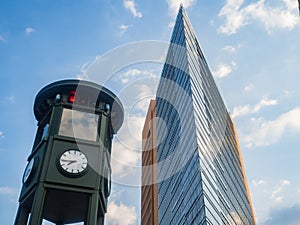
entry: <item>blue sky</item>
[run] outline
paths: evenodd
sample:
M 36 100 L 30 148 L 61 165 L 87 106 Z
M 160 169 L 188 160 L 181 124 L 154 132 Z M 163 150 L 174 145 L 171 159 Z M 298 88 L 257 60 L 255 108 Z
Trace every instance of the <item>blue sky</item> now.
M 128 0 L 60 0 L 12 0 L 0 2 L 0 134 L 0 169 L 3 173 L 0 177 L 0 212 L 1 224 L 12 224 L 17 210 L 17 201 L 27 157 L 31 150 L 36 128 L 36 123 L 32 109 L 35 96 L 42 87 L 56 80 L 71 78 L 84 78 L 107 86 L 120 96 L 126 110 L 126 120 L 117 137 L 113 147 L 113 189 L 106 218 L 106 224 L 121 225 L 140 224 L 140 192 L 139 185 L 141 130 L 149 99 L 154 97 L 156 85 L 159 79 L 164 53 L 169 40 L 180 1 L 172 0 L 154 1 Z M 300 19 L 296 0 L 228 0 L 218 1 L 182 0 L 206 58 L 228 108 L 232 114 L 238 130 L 248 180 L 258 225 L 293 225 L 300 224 L 300 160 L 299 145 L 300 123 L 299 87 L 300 55 Z M 130 51 L 136 54 L 130 56 L 126 55 Z

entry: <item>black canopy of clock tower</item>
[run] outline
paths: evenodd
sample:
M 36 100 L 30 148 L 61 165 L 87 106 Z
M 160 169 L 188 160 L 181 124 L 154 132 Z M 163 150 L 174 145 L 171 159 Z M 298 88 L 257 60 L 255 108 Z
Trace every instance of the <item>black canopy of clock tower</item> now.
M 110 163 L 112 138 L 122 125 L 124 115 L 121 101 L 108 89 L 95 83 L 81 80 L 62 80 L 50 84 L 40 90 L 36 97 L 34 105 L 34 115 L 38 122 L 38 127 L 32 150 L 28 158 L 28 163 L 25 169 L 22 181 L 22 188 L 19 199 L 19 207 L 14 225 L 39 225 L 46 220 L 58 225 L 81 222 L 87 225 L 99 225 L 103 224 L 107 206 L 107 200 L 110 194 L 111 184 L 111 167 Z

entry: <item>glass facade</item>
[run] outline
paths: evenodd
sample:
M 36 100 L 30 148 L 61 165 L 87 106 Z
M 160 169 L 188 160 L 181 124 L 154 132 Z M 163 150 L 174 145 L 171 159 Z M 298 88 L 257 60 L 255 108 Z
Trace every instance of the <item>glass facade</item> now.
M 156 101 L 156 116 L 162 119 L 157 120 L 157 135 L 158 147 L 157 151 L 158 163 L 158 218 L 159 224 L 199 224 L 254 225 L 255 221 L 240 150 L 234 125 L 223 101 L 198 43 L 191 25 L 182 6 L 178 13 L 161 79 L 158 87 Z

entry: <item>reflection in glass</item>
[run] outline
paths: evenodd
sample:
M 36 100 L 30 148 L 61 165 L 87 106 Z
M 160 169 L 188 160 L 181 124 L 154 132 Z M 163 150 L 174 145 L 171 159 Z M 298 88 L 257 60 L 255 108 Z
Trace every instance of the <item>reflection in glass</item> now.
M 87 140 L 96 141 L 97 137 L 97 133 L 98 121 L 99 120 L 98 115 L 74 110 L 67 109 L 63 109 L 62 117 L 60 126 L 59 131 L 59 135 L 73 137 Z
M 41 138 L 42 140 L 45 136 L 46 138 L 46 136 L 48 133 L 49 124 L 46 124 L 43 130 L 42 138 Z

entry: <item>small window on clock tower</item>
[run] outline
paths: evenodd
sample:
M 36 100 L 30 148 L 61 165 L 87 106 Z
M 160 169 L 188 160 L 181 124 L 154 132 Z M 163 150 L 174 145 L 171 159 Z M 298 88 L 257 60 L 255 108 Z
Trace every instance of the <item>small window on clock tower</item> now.
M 99 115 L 80 111 L 67 109 L 63 109 L 63 111 L 60 125 L 58 134 L 60 135 L 77 138 L 86 140 L 95 141 L 97 140 L 97 133 L 98 127 Z

